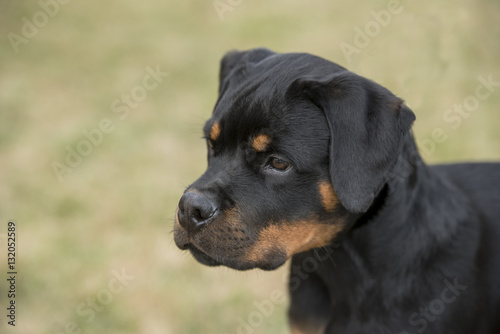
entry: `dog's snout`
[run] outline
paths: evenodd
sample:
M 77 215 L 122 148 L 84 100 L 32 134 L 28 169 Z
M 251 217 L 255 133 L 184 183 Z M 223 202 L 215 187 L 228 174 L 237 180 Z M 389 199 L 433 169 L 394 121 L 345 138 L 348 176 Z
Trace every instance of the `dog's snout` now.
M 216 216 L 218 211 L 216 204 L 206 196 L 196 191 L 188 191 L 181 197 L 179 204 L 178 218 L 181 226 L 189 232 L 195 232 L 200 227 Z

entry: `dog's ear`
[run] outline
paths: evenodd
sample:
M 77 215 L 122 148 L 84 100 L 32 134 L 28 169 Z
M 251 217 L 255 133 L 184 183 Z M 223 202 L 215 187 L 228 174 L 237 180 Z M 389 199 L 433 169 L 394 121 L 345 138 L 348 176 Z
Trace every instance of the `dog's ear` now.
M 257 48 L 247 51 L 230 51 L 222 58 L 220 66 L 219 83 L 219 95 L 226 89 L 228 82 L 228 78 L 236 71 L 240 71 L 245 68 L 248 64 L 257 63 L 266 58 L 270 56 L 276 54 L 268 49 L 262 48 Z
M 288 94 L 299 94 L 307 98 L 324 112 L 330 129 L 330 173 L 331 181 L 342 205 L 351 212 L 361 213 L 367 211 L 376 196 L 384 185 L 391 170 L 396 163 L 402 147 L 403 137 L 408 133 L 415 118 L 414 113 L 405 105 L 403 101 L 381 86 L 369 80 L 347 71 L 342 71 L 317 79 L 296 79 L 288 89 Z

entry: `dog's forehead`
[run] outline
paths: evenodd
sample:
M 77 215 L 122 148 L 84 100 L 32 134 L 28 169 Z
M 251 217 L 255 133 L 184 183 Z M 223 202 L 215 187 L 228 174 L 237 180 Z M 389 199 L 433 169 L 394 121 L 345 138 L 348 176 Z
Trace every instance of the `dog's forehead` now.
M 284 110 L 282 105 L 264 99 L 258 100 L 250 95 L 248 99 L 242 98 L 235 101 L 220 103 L 218 109 L 206 123 L 204 130 L 205 136 L 209 138 L 213 141 L 218 141 L 220 145 L 230 145 L 248 141 L 255 138 L 259 137 L 261 146 L 272 137 L 286 129 L 290 123 L 286 116 L 286 110 Z
M 256 132 L 272 128 L 279 124 L 284 126 L 283 122 L 279 122 L 278 119 L 284 119 L 286 103 L 284 96 L 288 87 L 293 80 L 299 76 L 300 69 L 296 66 L 290 68 L 290 62 L 286 62 L 278 57 L 273 56 L 257 64 L 240 64 L 229 78 L 227 88 L 220 95 L 211 118 L 207 123 L 205 129 L 206 134 L 210 133 L 214 124 L 220 129 L 224 124 L 224 133 L 231 133 L 231 138 L 243 139 Z
M 276 153 L 291 160 L 299 169 L 311 164 L 322 161 L 328 156 L 329 132 L 327 123 L 322 111 L 310 105 L 303 105 L 293 102 L 281 100 L 274 96 L 268 101 L 247 100 L 248 104 L 239 104 L 234 102 L 223 112 L 214 114 L 207 122 L 204 129 L 206 137 L 215 142 L 218 147 L 231 152 L 235 149 L 242 148 L 251 148 L 258 152 Z
M 249 143 L 257 150 L 267 147 L 272 142 L 274 150 L 279 143 L 282 148 L 308 157 L 312 152 L 301 152 L 309 147 L 320 147 L 318 151 L 325 151 L 329 135 L 326 121 L 321 111 L 311 105 L 298 105 L 299 101 L 290 101 L 286 96 L 288 88 L 296 79 L 312 77 L 319 77 L 328 73 L 339 71 L 344 69 L 333 63 L 318 57 L 307 54 L 275 54 L 256 63 L 239 63 L 225 81 L 224 90 L 221 92 L 212 116 L 206 123 L 204 129 L 204 135 L 214 141 L 218 141 L 219 147 L 240 147 L 242 143 Z

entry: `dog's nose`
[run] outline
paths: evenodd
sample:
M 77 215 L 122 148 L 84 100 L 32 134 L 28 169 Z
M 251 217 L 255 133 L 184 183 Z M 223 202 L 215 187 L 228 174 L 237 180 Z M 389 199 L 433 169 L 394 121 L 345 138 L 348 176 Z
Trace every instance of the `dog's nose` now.
M 211 200 L 201 193 L 194 191 L 188 191 L 181 197 L 179 204 L 178 216 L 180 225 L 189 232 L 196 232 L 198 228 L 206 223 L 217 214 L 217 207 Z

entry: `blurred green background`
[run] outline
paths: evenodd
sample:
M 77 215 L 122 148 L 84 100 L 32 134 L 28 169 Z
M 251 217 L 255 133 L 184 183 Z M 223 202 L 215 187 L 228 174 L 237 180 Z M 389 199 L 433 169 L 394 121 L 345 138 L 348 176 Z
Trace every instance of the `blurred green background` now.
M 0 187 L 0 277 L 6 277 L 7 221 L 15 220 L 18 234 L 17 320 L 15 329 L 7 325 L 7 279 L 0 279 L 1 333 L 287 333 L 286 299 L 263 311 L 261 306 L 276 291 L 285 291 L 287 267 L 273 272 L 254 271 L 244 272 L 202 266 L 175 248 L 171 234 L 174 210 L 184 188 L 205 170 L 206 163 L 201 128 L 216 101 L 219 60 L 226 51 L 264 46 L 280 52 L 308 52 L 327 58 L 378 82 L 406 100 L 418 117 L 413 129 L 428 162 L 464 160 L 494 160 L 500 158 L 499 110 L 500 86 L 492 88 L 491 94 L 475 106 L 473 97 L 481 76 L 500 82 L 500 4 L 496 1 L 402 1 L 395 12 L 385 17 L 391 7 L 387 1 L 166 1 L 144 0 L 76 1 L 61 0 L 23 1 L 5 0 L 0 3 Z M 152 90 L 142 90 L 144 77 L 156 69 L 166 73 Z M 470 115 L 450 114 L 450 107 L 472 102 Z M 85 146 L 85 133 L 93 135 L 95 144 Z M 53 163 L 68 166 L 56 174 Z M 104 120 L 107 133 L 95 131 Z M 128 94 L 135 94 L 136 100 L 121 102 Z M 86 156 L 71 156 L 71 150 L 85 152 Z M 353 53 L 346 57 L 344 50 L 349 44 Z M 367 29 L 369 34 L 363 38 L 359 32 Z M 66 163 L 69 154 L 74 168 Z M 454 115 L 453 122 L 442 117 Z

